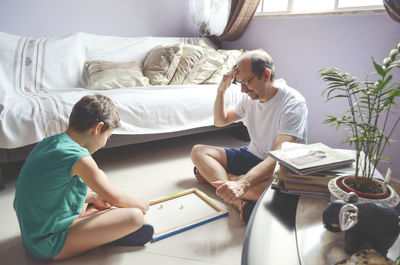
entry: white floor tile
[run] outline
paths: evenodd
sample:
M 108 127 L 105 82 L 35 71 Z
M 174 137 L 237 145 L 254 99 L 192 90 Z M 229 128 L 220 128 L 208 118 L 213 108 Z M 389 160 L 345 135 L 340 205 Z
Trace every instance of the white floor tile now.
M 204 184 L 198 184 L 193 177 L 193 167 L 189 154 L 192 146 L 197 143 L 216 145 L 226 147 L 237 147 L 243 145 L 243 142 L 230 136 L 219 133 L 213 133 L 160 141 L 101 151 L 94 156 L 100 167 L 106 172 L 112 184 L 118 188 L 135 196 L 150 200 L 165 196 L 172 193 L 195 187 L 200 189 L 213 199 L 218 200 L 214 190 L 211 186 Z M 239 220 L 238 211 L 227 205 L 231 215 L 153 243 L 148 244 L 144 247 L 101 247 L 66 261 L 59 262 L 56 264 L 122 264 L 158 264 L 189 265 L 222 264 L 231 265 L 240 264 L 242 247 L 246 225 Z M 16 177 L 10 177 L 11 173 L 18 172 L 20 166 L 16 165 L 15 168 L 7 168 L 6 188 L 0 191 L 0 208 L 2 213 L 2 224 L 0 230 L 0 264 L 48 264 L 52 262 L 34 260 L 26 254 L 22 246 L 17 220 L 12 205 Z

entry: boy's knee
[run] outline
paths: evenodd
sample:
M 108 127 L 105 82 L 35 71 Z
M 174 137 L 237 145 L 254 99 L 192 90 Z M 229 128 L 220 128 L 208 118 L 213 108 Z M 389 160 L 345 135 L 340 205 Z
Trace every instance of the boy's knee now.
M 136 208 L 127 208 L 128 214 L 128 222 L 134 226 L 141 225 L 139 226 L 143 225 L 144 221 L 144 215 L 142 211 L 140 209 Z

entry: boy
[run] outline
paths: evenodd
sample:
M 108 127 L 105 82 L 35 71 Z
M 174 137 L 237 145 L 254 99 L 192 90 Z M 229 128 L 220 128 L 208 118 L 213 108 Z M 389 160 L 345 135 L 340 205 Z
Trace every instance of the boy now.
M 106 144 L 114 129 L 120 127 L 120 120 L 114 104 L 109 98 L 101 95 L 89 95 L 84 97 L 75 104 L 71 113 L 68 128 L 66 132 L 46 138 L 36 145 L 22 167 L 15 186 L 16 190 L 14 206 L 19 222 L 23 243 L 28 253 L 37 258 L 59 260 L 71 257 L 98 246 L 108 243 L 128 245 L 143 245 L 149 241 L 153 234 L 153 226 L 144 224 L 143 216 L 148 209 L 149 205 L 147 201 L 133 198 L 111 186 L 104 172 L 98 168 L 91 155 Z

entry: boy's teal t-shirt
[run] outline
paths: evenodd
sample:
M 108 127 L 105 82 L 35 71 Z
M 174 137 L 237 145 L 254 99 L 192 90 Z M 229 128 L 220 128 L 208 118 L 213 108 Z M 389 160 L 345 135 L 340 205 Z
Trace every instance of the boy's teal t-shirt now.
M 27 251 L 34 257 L 45 259 L 50 258 L 58 254 L 62 249 L 64 245 L 70 225 L 79 215 L 83 206 L 87 191 L 87 185 L 77 176 L 72 176 L 71 173 L 73 167 L 78 160 L 85 156 L 91 156 L 87 149 L 82 147 L 74 141 L 65 133 L 62 133 L 46 138 L 36 145 L 25 162 L 21 170 L 15 185 L 16 191 L 14 202 L 14 208 L 16 212 L 20 227 L 23 244 Z

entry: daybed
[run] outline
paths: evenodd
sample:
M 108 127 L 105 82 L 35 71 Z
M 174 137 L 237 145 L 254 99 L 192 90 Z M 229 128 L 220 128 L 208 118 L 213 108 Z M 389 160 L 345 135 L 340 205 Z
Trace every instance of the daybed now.
M 104 36 L 82 33 L 77 33 L 61 37 L 46 37 L 32 38 L 0 33 L 0 187 L 2 184 L 1 166 L 9 162 L 24 160 L 35 144 L 44 138 L 66 130 L 70 111 L 75 103 L 83 96 L 92 93 L 98 93 L 110 97 L 117 107 L 121 120 L 122 127 L 115 131 L 106 147 L 112 147 L 213 130 L 213 106 L 217 85 L 222 77 L 222 72 L 229 70 L 234 64 L 241 52 L 217 50 L 207 39 L 199 38 L 149 37 L 137 37 L 131 38 Z M 236 103 L 242 96 L 239 89 L 233 84 L 226 94 L 226 100 L 228 107 Z

